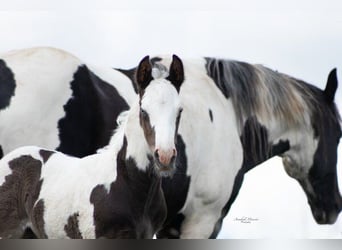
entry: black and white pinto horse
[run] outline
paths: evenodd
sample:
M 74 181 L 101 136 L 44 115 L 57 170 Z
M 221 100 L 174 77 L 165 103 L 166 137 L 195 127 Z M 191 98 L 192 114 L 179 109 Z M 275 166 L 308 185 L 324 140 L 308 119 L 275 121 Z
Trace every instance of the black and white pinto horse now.
M 109 146 L 100 153 L 81 158 L 72 157 L 56 151 L 51 151 L 34 146 L 21 147 L 5 155 L 0 161 L 0 238 L 14 238 L 21 237 L 28 225 L 39 238 L 151 238 L 161 228 L 166 217 L 166 205 L 161 186 L 161 176 L 167 176 L 175 172 L 175 161 L 176 155 L 175 142 L 181 110 L 179 94 L 179 90 L 184 78 L 182 62 L 175 56 L 167 79 L 161 78 L 152 78 L 152 66 L 148 56 L 142 60 L 137 71 L 137 86 L 139 90 L 140 98 L 131 107 L 122 121 Z
M 81 157 L 95 153 L 97 149 L 107 145 L 116 127 L 116 118 L 122 111 L 130 109 L 128 103 L 132 104 L 137 99 L 131 80 L 121 73 L 110 68 L 102 67 L 98 70 L 89 65 L 85 65 L 78 59 L 72 55 L 61 50 L 50 48 L 35 48 L 6 53 L 0 57 L 0 143 L 2 155 L 20 146 L 31 145 L 36 145 L 57 150 L 74 156 Z M 115 83 L 115 88 L 111 85 Z
M 324 91 L 294 78 L 271 70 L 260 65 L 253 65 L 241 62 L 208 58 L 202 58 L 195 60 L 183 60 L 185 79 L 180 90 L 180 98 L 184 111 L 179 126 L 176 147 L 177 152 L 176 171 L 172 178 L 163 178 L 162 185 L 168 211 L 167 217 L 162 230 L 158 232 L 157 237 L 179 238 L 201 238 L 216 237 L 221 227 L 222 222 L 238 194 L 245 173 L 260 163 L 276 155 L 282 156 L 286 172 L 299 182 L 306 194 L 315 219 L 319 224 L 331 224 L 335 222 L 342 207 L 342 199 L 338 189 L 336 168 L 337 148 L 341 134 L 339 115 L 334 103 L 334 97 L 337 86 L 336 69 L 329 74 L 327 86 Z M 8 99 L 6 108 L 0 111 L 0 129 L 13 126 L 12 134 L 0 132 L 7 139 L 0 142 L 5 153 L 12 136 L 17 138 L 17 144 L 24 143 L 31 136 L 38 140 L 35 144 L 42 145 L 50 140 L 43 133 L 54 135 L 54 146 L 63 152 L 79 156 L 95 152 L 97 148 L 105 145 L 107 139 L 101 131 L 109 131 L 116 126 L 113 117 L 130 106 L 137 90 L 129 79 L 133 79 L 136 69 L 126 70 L 105 70 L 74 63 L 72 70 L 64 68 L 56 72 L 64 76 L 60 80 L 61 88 L 71 88 L 60 103 L 51 106 L 51 100 L 59 97 L 58 91 L 48 93 L 49 87 L 40 92 L 31 92 L 27 96 L 28 89 L 34 88 L 34 80 L 39 85 L 52 83 L 58 75 L 52 75 L 50 80 L 40 81 L 41 74 L 50 70 L 49 61 L 60 61 L 59 54 L 63 53 L 52 49 L 35 49 L 30 57 L 37 58 L 40 53 L 48 54 L 37 68 L 22 72 L 13 67 L 18 64 L 25 65 L 24 55 L 26 51 L 13 53 L 19 58 L 8 60 L 15 56 L 4 57 L 1 72 L 7 72 L 7 78 L 12 80 L 12 89 L 6 86 Z M 33 113 L 42 119 L 50 114 L 53 119 L 46 119 L 47 124 L 39 128 L 39 119 L 30 127 L 24 127 L 25 122 L 19 124 L 21 114 L 8 120 L 2 119 L 2 113 L 18 113 L 23 105 L 27 108 L 27 114 Z M 155 75 L 168 76 L 171 57 L 157 57 L 151 59 Z M 17 77 L 31 85 L 18 97 L 15 88 L 22 89 L 16 82 Z M 92 100 L 95 95 L 95 107 L 88 106 L 88 99 Z M 54 115 L 55 110 L 42 110 L 45 106 L 60 110 Z M 39 94 L 45 96 L 45 101 L 38 98 Z M 67 61 L 68 57 L 64 52 L 63 58 Z M 42 130 L 46 126 L 54 127 L 50 129 Z M 31 95 L 36 106 L 30 102 Z M 16 98 L 19 105 L 12 101 Z M 35 136 L 41 130 L 40 136 Z M 58 64 L 61 68 L 65 64 Z

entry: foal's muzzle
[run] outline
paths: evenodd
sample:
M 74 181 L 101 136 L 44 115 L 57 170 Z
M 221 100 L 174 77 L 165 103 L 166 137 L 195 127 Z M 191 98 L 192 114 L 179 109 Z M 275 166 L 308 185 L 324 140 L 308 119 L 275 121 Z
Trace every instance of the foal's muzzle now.
M 154 153 L 154 159 L 157 169 L 161 176 L 170 176 L 174 173 L 175 169 L 175 163 L 177 154 L 176 149 L 174 149 L 167 151 L 156 149 Z

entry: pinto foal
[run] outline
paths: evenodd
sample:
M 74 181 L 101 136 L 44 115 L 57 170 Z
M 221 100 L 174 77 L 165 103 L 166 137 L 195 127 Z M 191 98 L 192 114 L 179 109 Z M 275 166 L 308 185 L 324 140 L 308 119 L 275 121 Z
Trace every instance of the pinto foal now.
M 181 61 L 177 56 L 173 56 L 168 77 L 154 77 L 150 60 L 147 56 L 140 62 L 136 75 L 136 80 L 140 95 L 138 100 L 127 113 L 122 123 L 113 137 L 109 146 L 100 153 L 81 158 L 74 158 L 58 152 L 46 150 L 35 146 L 21 147 L 7 154 L 0 162 L 0 238 L 21 238 L 26 228 L 31 228 L 38 238 L 151 238 L 161 228 L 166 217 L 166 207 L 164 197 L 161 188 L 161 176 L 171 175 L 175 170 L 175 160 L 176 156 L 175 141 L 181 112 L 179 90 L 184 79 L 183 66 Z

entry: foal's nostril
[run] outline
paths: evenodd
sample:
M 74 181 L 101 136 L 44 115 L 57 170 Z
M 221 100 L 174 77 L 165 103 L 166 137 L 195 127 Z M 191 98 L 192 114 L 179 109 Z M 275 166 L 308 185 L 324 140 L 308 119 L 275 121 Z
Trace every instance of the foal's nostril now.
M 177 156 L 177 151 L 174 147 L 173 152 L 173 157 Z
M 170 163 L 173 163 L 175 161 L 176 157 L 176 155 L 173 155 L 170 160 Z
M 159 155 L 158 150 L 159 149 L 155 150 L 154 155 L 155 158 L 158 159 L 159 159 Z

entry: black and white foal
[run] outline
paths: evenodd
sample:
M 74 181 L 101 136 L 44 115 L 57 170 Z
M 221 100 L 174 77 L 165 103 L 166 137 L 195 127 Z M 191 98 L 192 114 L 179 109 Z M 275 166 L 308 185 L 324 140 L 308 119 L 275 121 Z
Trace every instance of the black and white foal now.
M 161 175 L 165 176 L 170 175 L 175 171 L 174 165 L 176 156 L 175 142 L 181 110 L 178 92 L 184 79 L 183 66 L 178 57 L 174 56 L 170 68 L 169 76 L 152 76 L 152 68 L 149 57 L 145 57 L 139 65 L 136 75 L 136 80 L 140 95 L 137 101 L 121 120 L 121 124 L 111 141 L 110 145 L 100 153 L 81 158 L 76 158 L 68 156 L 59 152 L 47 150 L 33 146 L 21 147 L 4 156 L 0 163 L 0 238 L 17 238 L 22 236 L 25 229 L 29 226 L 38 238 L 151 238 L 161 227 L 166 217 L 166 207 L 164 198 L 161 188 Z

